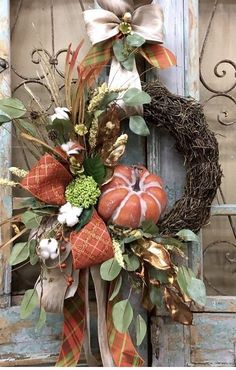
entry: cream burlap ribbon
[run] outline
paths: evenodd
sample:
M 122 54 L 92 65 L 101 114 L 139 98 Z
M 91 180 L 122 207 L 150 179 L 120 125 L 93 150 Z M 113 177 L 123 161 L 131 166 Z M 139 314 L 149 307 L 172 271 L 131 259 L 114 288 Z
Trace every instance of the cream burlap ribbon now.
M 154 43 L 163 43 L 163 14 L 160 6 L 156 4 L 152 4 L 152 0 L 97 0 L 97 2 L 100 7 L 99 9 L 87 10 L 83 13 L 88 35 L 93 45 L 107 40 L 114 37 L 120 33 L 119 27 L 124 20 L 124 17 L 128 18 L 133 33 L 135 33 L 143 37 L 147 42 Z M 109 77 L 109 86 L 118 88 L 135 87 L 141 89 L 141 83 L 136 64 L 135 61 L 132 72 L 127 70 L 113 57 Z

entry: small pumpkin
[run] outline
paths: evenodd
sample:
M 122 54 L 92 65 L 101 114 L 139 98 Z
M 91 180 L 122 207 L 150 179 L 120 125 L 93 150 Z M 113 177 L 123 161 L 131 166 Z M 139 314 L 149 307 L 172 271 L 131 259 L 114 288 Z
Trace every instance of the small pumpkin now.
M 143 221 L 150 220 L 157 222 L 165 208 L 167 203 L 167 195 L 163 188 L 163 182 L 160 177 L 150 173 L 144 166 L 138 166 L 130 167 L 122 165 L 115 166 L 114 174 L 111 181 L 102 187 L 102 194 L 99 201 L 98 208 L 98 212 L 105 222 L 110 222 L 122 227 L 137 228 L 141 225 Z

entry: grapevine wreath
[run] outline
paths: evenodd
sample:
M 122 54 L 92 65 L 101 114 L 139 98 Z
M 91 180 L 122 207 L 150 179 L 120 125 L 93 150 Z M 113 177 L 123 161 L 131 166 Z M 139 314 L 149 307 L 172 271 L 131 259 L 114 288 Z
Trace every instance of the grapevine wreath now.
M 186 242 L 200 242 L 196 233 L 208 219 L 210 206 L 221 180 L 221 172 L 218 162 L 218 147 L 214 136 L 208 128 L 200 104 L 190 99 L 181 98 L 170 93 L 158 82 L 146 84 L 143 92 L 136 64 L 137 53 L 154 67 L 161 68 L 171 67 L 176 63 L 174 54 L 163 46 L 163 15 L 160 7 L 148 0 L 133 1 L 129 0 L 116 1 L 98 0 L 100 8 L 83 12 L 92 47 L 80 64 L 78 60 L 83 41 L 74 52 L 70 44 L 66 54 L 63 90 L 56 79 L 47 54 L 40 49 L 39 54 L 40 73 L 53 99 L 55 113 L 49 112 L 26 84 L 26 90 L 38 109 L 32 112 L 23 102 L 15 98 L 0 99 L 0 122 L 2 126 L 11 119 L 18 135 L 25 141 L 36 160 L 35 165 L 27 170 L 13 167 L 9 169 L 15 179 L 1 178 L 0 182 L 2 186 L 18 187 L 28 192 L 28 197 L 18 202 L 18 213 L 11 218 L 2 222 L 1 226 L 11 222 L 15 235 L 0 247 L 4 247 L 24 236 L 26 240 L 14 244 L 9 261 L 11 265 L 18 268 L 27 263 L 40 268 L 40 274 L 33 289 L 26 291 L 21 304 L 21 318 L 25 319 L 38 309 L 38 328 L 42 328 L 47 319 L 46 312 L 60 312 L 64 314 L 63 338 L 57 366 L 77 366 L 83 345 L 88 364 L 96 364 L 90 345 L 89 292 L 89 274 L 94 282 L 98 312 L 98 339 L 103 366 L 142 366 L 144 362 L 134 344 L 140 346 L 146 335 L 147 330 L 145 318 L 134 309 L 131 298 L 136 295 L 149 313 L 156 313 L 164 304 L 173 319 L 185 325 L 192 325 L 191 304 L 204 306 L 206 297 L 205 286 L 186 265 Z M 176 140 L 177 147 L 184 157 L 187 171 L 187 179 L 183 197 L 177 202 L 169 213 L 165 215 L 165 208 L 168 200 L 163 181 L 158 175 L 150 173 L 142 164 L 125 165 L 120 163 L 128 144 L 128 135 L 121 132 L 121 120 L 129 117 L 129 127 L 135 134 L 145 136 L 150 134 L 147 123 L 164 126 Z M 108 83 L 98 83 L 100 73 L 111 60 Z M 136 338 L 132 338 L 129 331 L 134 324 Z M 129 285 L 128 294 L 122 287 Z
M 156 81 L 145 85 L 144 90 L 149 93 L 152 98 L 152 102 L 145 106 L 144 116 L 146 121 L 157 126 L 163 126 L 175 138 L 178 151 L 183 154 L 186 172 L 186 184 L 182 198 L 176 202 L 170 212 L 163 217 L 159 224 L 161 230 L 163 234 L 171 234 L 185 228 L 197 232 L 205 225 L 209 218 L 211 204 L 221 183 L 222 173 L 219 163 L 219 154 L 218 143 L 213 132 L 208 127 L 201 104 L 193 99 L 188 99 L 170 93 L 160 82 Z

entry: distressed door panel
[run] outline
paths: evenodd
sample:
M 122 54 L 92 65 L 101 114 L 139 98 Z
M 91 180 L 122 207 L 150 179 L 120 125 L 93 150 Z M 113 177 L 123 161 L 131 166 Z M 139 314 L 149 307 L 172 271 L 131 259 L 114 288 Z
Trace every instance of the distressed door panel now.
M 209 313 L 210 314 L 194 314 L 194 323 L 190 330 L 190 349 L 191 353 L 190 358 L 191 363 L 188 365 L 203 366 L 236 366 L 236 314 L 221 313 L 217 314 Z
M 20 306 L 14 306 L 1 311 L 0 318 L 0 366 L 28 366 L 51 365 L 55 364 L 61 344 L 63 319 L 62 315 L 54 314 L 47 314 L 47 322 L 45 327 L 40 331 L 36 331 L 35 324 L 38 319 L 38 312 L 36 312 L 28 319 L 24 320 L 20 320 Z M 96 310 L 96 306 L 94 303 L 90 305 L 91 311 L 91 333 L 93 333 L 91 340 L 92 350 L 99 362 L 100 358 L 98 351 L 96 318 L 97 314 Z M 79 365 L 83 367 L 86 363 L 84 355 L 82 352 Z

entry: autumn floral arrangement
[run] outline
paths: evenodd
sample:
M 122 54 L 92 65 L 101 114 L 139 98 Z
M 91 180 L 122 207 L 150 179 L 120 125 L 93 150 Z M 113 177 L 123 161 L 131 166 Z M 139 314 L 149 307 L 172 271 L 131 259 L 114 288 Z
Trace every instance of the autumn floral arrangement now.
M 57 366 L 75 366 L 79 359 L 82 345 L 89 342 L 88 278 L 90 270 L 94 283 L 97 297 L 99 341 L 103 365 L 128 366 L 142 366 L 144 362 L 136 350 L 129 332 L 130 326 L 135 325 L 136 335 L 136 345 L 140 346 L 146 335 L 146 320 L 132 307 L 132 295 L 137 296 L 147 310 L 152 313 L 166 307 L 174 320 L 184 324 L 192 324 L 191 304 L 203 306 L 205 301 L 205 286 L 186 265 L 185 251 L 188 242 L 198 243 L 198 237 L 189 230 L 181 230 L 173 235 L 163 236 L 157 222 L 166 209 L 167 196 L 162 179 L 139 164 L 128 166 L 120 162 L 129 144 L 127 134 L 122 133 L 121 121 L 128 117 L 130 130 L 139 135 L 149 135 L 149 130 L 142 116 L 142 105 L 151 103 L 151 97 L 138 86 L 128 85 L 129 77 L 125 84 L 118 83 L 120 74 L 135 73 L 135 57 L 138 50 L 154 66 L 168 67 L 174 63 L 174 55 L 161 45 L 157 36 L 152 40 L 149 30 L 136 22 L 144 22 L 141 12 L 156 12 L 159 35 L 162 25 L 161 9 L 149 1 L 139 1 L 137 7 L 130 1 L 122 1 L 116 12 L 118 2 L 98 1 L 103 8 L 84 12 L 89 32 L 94 45 L 80 65 L 77 60 L 82 44 L 74 51 L 68 47 L 65 65 L 64 90 L 60 90 L 46 54 L 40 53 L 40 66 L 48 88 L 53 98 L 55 114 L 47 112 L 40 101 L 26 85 L 26 89 L 37 106 L 37 110 L 29 111 L 21 101 L 15 98 L 5 98 L 0 101 L 1 125 L 11 120 L 21 138 L 30 144 L 30 149 L 38 158 L 36 164 L 28 171 L 16 168 L 9 168 L 15 179 L 0 179 L 0 185 L 21 188 L 28 192 L 29 196 L 18 202 L 16 215 L 2 223 L 11 222 L 15 234 L 7 244 L 25 235 L 28 240 L 14 244 L 9 262 L 13 266 L 29 261 L 33 266 L 40 265 L 40 275 L 33 289 L 26 291 L 21 306 L 21 317 L 25 318 L 39 306 L 39 326 L 43 326 L 46 319 L 46 312 L 64 312 L 63 340 Z M 98 84 L 98 76 L 111 57 L 119 69 L 112 83 Z M 111 27 L 110 16 L 115 24 L 107 33 L 100 26 Z M 85 345 L 87 357 L 91 359 L 91 351 Z M 103 16 L 109 17 L 102 23 Z M 145 41 L 153 41 L 150 45 Z M 76 70 L 77 78 L 73 77 Z

